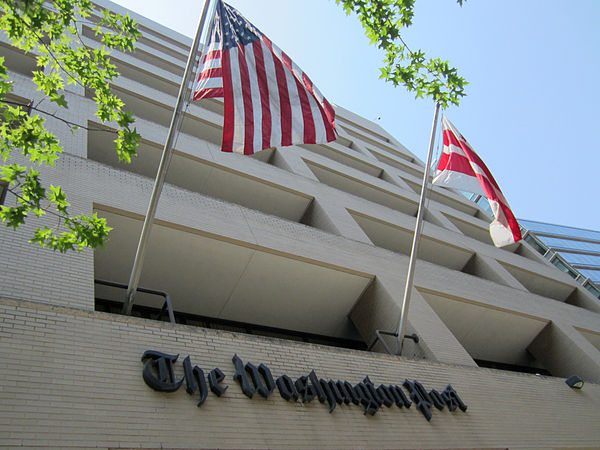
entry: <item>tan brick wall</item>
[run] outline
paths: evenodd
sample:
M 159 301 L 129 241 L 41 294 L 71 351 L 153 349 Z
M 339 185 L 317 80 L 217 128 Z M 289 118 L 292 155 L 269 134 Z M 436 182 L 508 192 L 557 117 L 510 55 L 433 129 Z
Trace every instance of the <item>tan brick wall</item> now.
M 597 446 L 600 441 L 600 385 L 587 383 L 581 391 L 571 390 L 562 379 L 492 370 L 404 360 L 379 354 L 326 347 L 217 331 L 32 303 L 0 300 L 0 356 L 2 375 L 0 394 L 0 445 L 8 447 L 29 446 L 72 447 L 231 448 L 315 448 L 558 447 Z M 246 362 L 265 363 L 276 377 L 284 373 L 295 379 L 314 369 L 319 377 L 356 383 L 368 375 L 375 384 L 401 384 L 405 378 L 419 380 L 426 388 L 443 390 L 450 382 L 468 406 L 467 413 L 434 410 L 430 423 L 415 409 L 382 408 L 375 416 L 365 416 L 360 406 L 338 406 L 332 414 L 315 399 L 311 403 L 285 402 L 276 389 L 267 400 L 257 395 L 252 399 L 245 397 L 233 379 L 232 357 L 235 352 Z M 190 397 L 183 388 L 174 393 L 157 393 L 143 383 L 141 354 L 148 349 L 181 354 L 175 366 L 177 377 L 182 375 L 181 359 L 187 355 L 206 372 L 217 366 L 227 375 L 224 383 L 230 386 L 220 399 L 210 392 L 203 407 L 196 408 L 196 396 Z

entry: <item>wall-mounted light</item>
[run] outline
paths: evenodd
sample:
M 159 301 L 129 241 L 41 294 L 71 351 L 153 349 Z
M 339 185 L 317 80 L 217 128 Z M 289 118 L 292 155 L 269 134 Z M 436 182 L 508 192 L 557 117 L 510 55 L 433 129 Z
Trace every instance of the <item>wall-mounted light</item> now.
M 574 389 L 580 389 L 584 386 L 584 381 L 579 377 L 575 375 L 566 379 L 565 382 L 568 386 Z

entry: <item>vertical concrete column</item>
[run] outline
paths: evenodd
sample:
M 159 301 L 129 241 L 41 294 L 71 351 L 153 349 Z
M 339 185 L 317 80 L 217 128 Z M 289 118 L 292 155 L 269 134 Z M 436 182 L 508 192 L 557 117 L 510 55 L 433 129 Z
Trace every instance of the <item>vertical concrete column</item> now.
M 442 321 L 435 313 L 416 289 L 413 289 L 408 318 L 407 334 L 416 333 L 419 339 L 419 343 L 415 343 L 409 339 L 405 339 L 402 355 L 412 359 L 425 359 L 433 361 L 477 367 L 475 362 Z M 365 341 L 369 344 L 375 340 L 377 330 L 396 332 L 401 310 L 404 276 L 406 269 L 406 265 L 399 265 L 397 278 L 388 275 L 378 276 L 359 301 L 353 308 L 349 316 Z M 385 341 L 391 349 L 395 350 L 395 337 Z M 374 347 L 374 351 L 384 351 L 382 346 Z
M 381 178 L 385 181 L 395 185 L 409 192 L 414 193 L 413 189 L 399 176 L 397 174 L 397 169 L 391 168 L 392 169 L 386 168 L 383 172 Z M 390 166 L 385 166 L 388 167 Z
M 296 174 L 303 176 L 315 181 L 319 181 L 297 152 L 294 151 L 294 147 L 287 147 L 283 149 L 276 149 L 272 157 L 271 162 L 275 166 Z
M 425 164 L 413 153 L 393 136 L 386 131 L 382 129 L 382 130 L 389 140 L 391 145 L 401 152 L 411 157 L 413 161 L 412 162 L 418 166 L 423 167 Z
M 577 285 L 569 296 L 565 301 L 566 303 L 574 305 L 600 314 L 600 304 L 597 298 L 584 288 L 579 285 Z
M 348 134 L 344 131 L 343 134 L 341 132 L 340 134 L 343 135 L 352 142 L 351 148 L 372 160 L 377 161 L 378 161 L 362 143 Z
M 461 230 L 457 227 L 443 214 L 439 211 L 429 207 L 426 211 L 425 220 L 442 227 L 457 233 L 464 234 Z
M 567 377 L 576 374 L 586 381 L 600 383 L 600 351 L 572 326 L 565 323 L 555 321 L 549 323 L 530 344 L 527 350 L 548 370 L 555 376 Z
M 473 256 L 465 266 L 463 272 L 508 286 L 517 289 L 527 292 L 529 291 L 507 270 L 497 261 L 493 258 L 478 254 L 474 254 Z
M 340 201 L 336 201 L 336 199 L 324 196 L 316 196 L 309 207 L 301 221 L 302 223 L 357 241 L 366 243 L 372 245 L 371 241 Z
M 419 345 L 428 356 L 436 361 L 451 364 L 477 367 L 476 363 L 450 330 L 439 317 L 416 288 L 413 288 L 410 304 L 408 319 L 410 327 L 407 327 L 407 332 L 411 334 L 413 328 L 420 340 Z M 408 354 L 415 345 L 411 340 L 406 339 L 404 343 L 405 351 Z

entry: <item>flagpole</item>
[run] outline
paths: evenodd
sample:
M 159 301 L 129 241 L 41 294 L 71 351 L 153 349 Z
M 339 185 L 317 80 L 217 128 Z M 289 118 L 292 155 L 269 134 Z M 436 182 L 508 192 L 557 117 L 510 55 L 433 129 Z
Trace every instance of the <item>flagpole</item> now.
M 205 0 L 194 40 L 190 50 L 187 62 L 167 136 L 146 215 L 136 253 L 128 286 L 125 302 L 121 313 L 129 315 L 133 305 L 133 301 L 138 285 L 141 274 L 147 243 L 168 168 L 171 159 L 173 143 L 180 126 L 187 89 L 197 53 L 198 46 L 204 27 L 208 10 L 211 0 Z
M 436 101 L 434 116 L 431 133 L 427 161 L 425 168 L 418 210 L 410 257 L 408 270 L 401 313 L 398 329 L 397 346 L 398 354 L 401 355 L 406 326 L 406 322 L 413 284 L 415 266 L 420 242 L 420 238 L 423 218 L 425 211 L 425 204 L 427 187 L 429 180 L 429 175 L 434 145 L 437 126 L 440 103 Z

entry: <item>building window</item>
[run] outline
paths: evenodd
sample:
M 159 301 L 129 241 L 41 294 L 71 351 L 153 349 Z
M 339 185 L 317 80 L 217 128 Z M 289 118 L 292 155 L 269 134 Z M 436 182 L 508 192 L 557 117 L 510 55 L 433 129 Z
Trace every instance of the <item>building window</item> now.
M 524 240 L 529 243 L 535 250 L 543 256 L 547 253 L 547 248 L 531 235 L 527 235 Z
M 588 281 L 584 286 L 585 288 L 595 296 L 600 299 L 600 289 L 598 289 L 594 283 Z
M 578 273 L 576 273 L 570 268 L 560 259 L 557 257 L 551 261 L 553 265 L 554 265 L 562 271 L 574 278 L 577 278 Z
M 0 205 L 4 205 L 5 200 L 7 191 L 8 191 L 8 183 L 0 180 Z
M 191 314 L 175 311 L 175 318 L 177 324 L 196 326 L 207 328 L 255 335 L 304 342 L 308 343 L 360 350 L 367 350 L 367 346 L 364 342 L 347 339 L 277 328 L 248 323 Z M 134 304 L 131 316 L 167 322 L 169 319 L 165 311 L 160 309 Z M 122 303 L 103 299 L 95 298 L 95 310 L 97 311 L 120 314 L 122 309 Z

